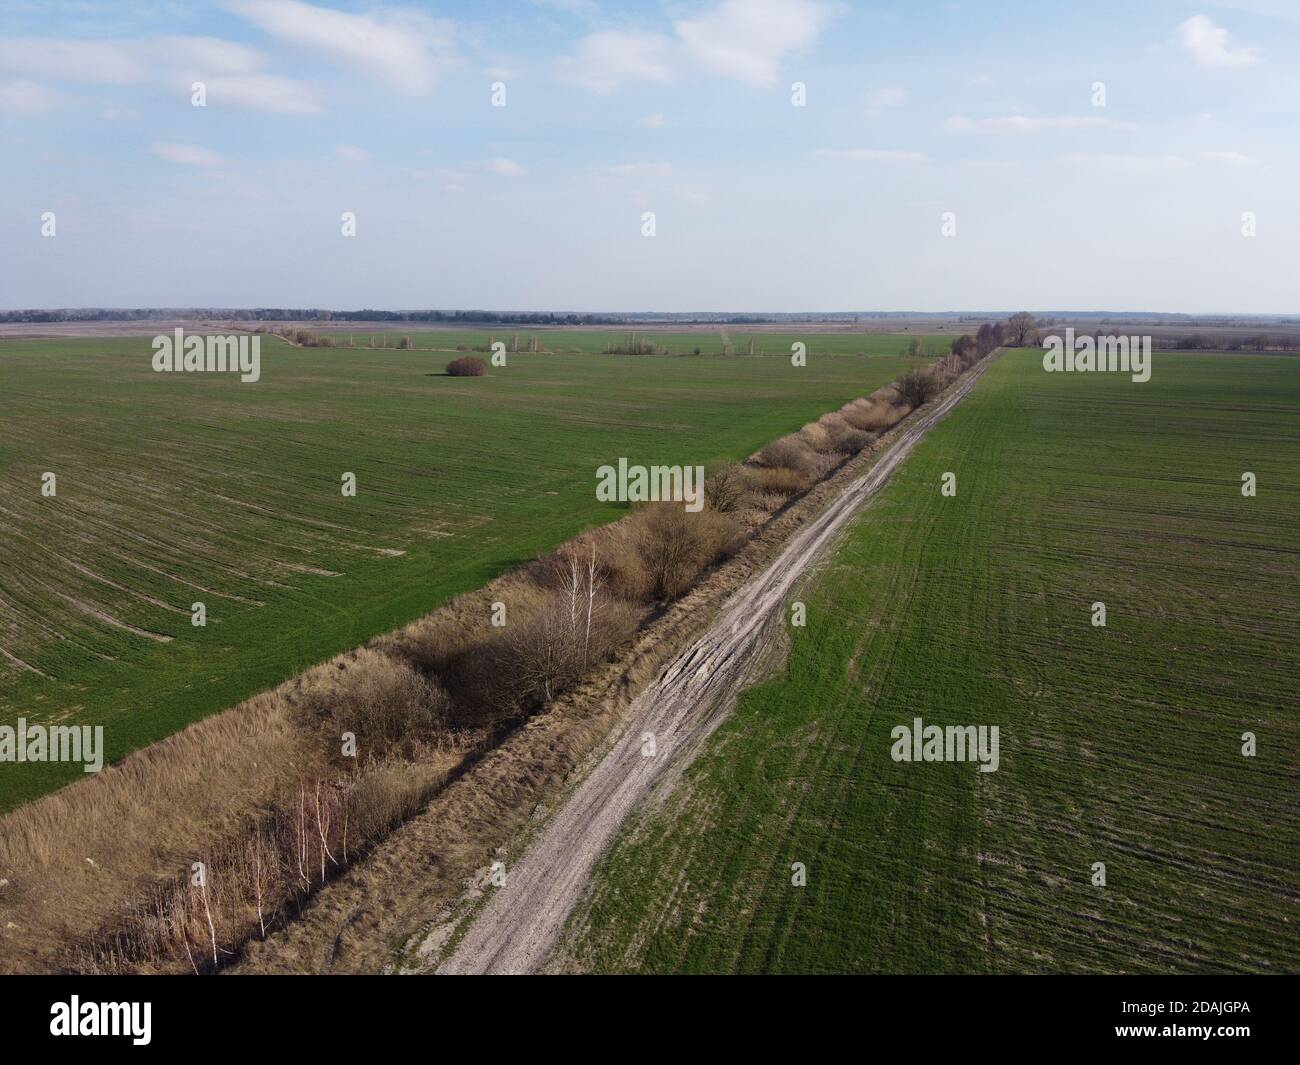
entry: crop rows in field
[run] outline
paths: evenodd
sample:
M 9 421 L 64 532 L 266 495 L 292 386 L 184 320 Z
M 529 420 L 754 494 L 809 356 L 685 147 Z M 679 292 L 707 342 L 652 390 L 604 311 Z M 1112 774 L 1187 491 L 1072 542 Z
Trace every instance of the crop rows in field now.
M 1032 352 L 1007 353 L 962 405 L 921 444 L 806 592 L 808 627 L 794 628 L 784 673 L 749 691 L 679 783 L 631 825 L 605 862 L 588 905 L 570 924 L 569 963 L 598 970 L 789 972 L 1288 972 L 1300 966 L 1295 916 L 1300 890 L 1300 804 L 1295 636 L 1300 613 L 1300 377 L 1291 358 L 1159 354 L 1147 385 L 1113 375 L 1046 375 Z M 920 716 L 926 724 L 999 726 L 1000 768 L 981 774 L 974 764 L 893 762 L 891 730 Z M 1257 474 L 1258 496 L 1242 496 L 1244 471 Z M 957 495 L 940 495 L 943 473 L 956 473 Z M 1107 604 L 1106 627 L 1093 627 L 1092 603 Z M 1243 732 L 1256 735 L 1257 755 L 1243 756 Z M 792 885 L 792 864 L 806 866 L 807 886 Z

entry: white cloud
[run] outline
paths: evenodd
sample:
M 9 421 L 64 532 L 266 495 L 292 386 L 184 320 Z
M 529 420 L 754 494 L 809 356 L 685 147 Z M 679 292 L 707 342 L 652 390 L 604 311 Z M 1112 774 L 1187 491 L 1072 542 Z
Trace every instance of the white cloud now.
M 812 43 L 830 17 L 831 8 L 814 0 L 725 0 L 720 6 L 696 18 L 674 22 L 674 29 L 686 52 L 688 59 L 701 68 L 722 73 L 747 84 L 763 88 L 775 82 L 780 61 L 789 53 L 806 47 Z
M 868 114 L 874 116 L 882 113 L 889 108 L 901 106 L 906 101 L 906 92 L 902 88 L 894 87 L 886 87 L 872 90 L 867 93 Z
M 1050 129 L 1082 129 L 1091 128 L 1121 130 L 1131 130 L 1137 128 L 1133 123 L 1097 116 L 1072 116 L 1040 117 L 1019 115 L 974 119 L 964 116 L 954 116 L 944 121 L 944 127 L 952 131 L 974 133 L 981 132 L 992 133 L 1031 134 Z
M 236 76 L 221 76 L 206 79 L 208 105 L 215 107 L 225 105 L 280 114 L 299 115 L 323 114 L 324 110 L 319 91 L 312 85 L 276 75 L 251 74 Z
M 203 167 L 219 167 L 224 161 L 220 154 L 208 148 L 192 144 L 154 143 L 149 149 L 152 154 L 167 161 L 183 165 Z
M 775 83 L 780 63 L 788 54 L 811 45 L 833 13 L 833 7 L 815 0 L 727 0 L 695 17 L 672 22 L 672 34 L 605 30 L 580 38 L 574 55 L 561 61 L 561 72 L 564 79 L 597 92 L 609 92 L 625 83 L 642 82 L 665 84 L 675 81 L 680 74 L 719 74 L 759 88 Z
M 421 94 L 429 92 L 451 59 L 451 25 L 416 11 L 380 7 L 366 14 L 353 14 L 293 0 L 229 0 L 223 5 L 277 39 L 346 62 L 406 93 Z
M 0 83 L 0 114 L 15 115 L 29 115 L 41 113 L 53 109 L 63 100 L 60 94 L 42 85 L 28 81 L 16 81 L 7 83 Z
M 817 157 L 840 160 L 899 163 L 913 163 L 926 161 L 927 157 L 924 153 L 900 150 L 864 149 L 819 149 L 816 153 Z
M 1258 63 L 1260 48 L 1231 45 L 1228 31 L 1216 25 L 1207 15 L 1197 15 L 1188 19 L 1178 27 L 1178 33 L 1182 46 L 1200 65 L 1214 67 L 1242 67 Z
M 484 162 L 483 167 L 488 171 L 499 176 L 514 177 L 525 175 L 526 171 L 518 162 L 507 158 L 495 158 Z
M 666 126 L 666 119 L 664 115 L 660 113 L 645 116 L 642 120 L 642 124 L 651 128 L 660 128 Z
M 50 38 L 25 38 L 0 41 L 0 66 L 63 81 L 114 84 L 156 82 L 186 99 L 195 80 L 206 84 L 209 107 L 225 105 L 284 114 L 320 114 L 323 110 L 318 90 L 307 83 L 285 77 L 257 72 L 268 61 L 263 53 L 243 45 L 210 37 L 169 36 L 137 40 L 87 41 Z
M 47 38 L 0 38 L 0 68 L 61 80 L 96 83 L 125 84 L 145 80 L 148 65 L 137 43 L 122 41 L 99 41 Z
M 406 169 L 404 174 L 417 181 L 436 182 L 444 192 L 464 192 L 473 184 L 476 176 L 487 174 L 510 178 L 525 176 L 527 170 L 515 160 L 501 157 L 475 162 L 467 162 L 454 167 L 446 167 Z
M 219 74 L 250 74 L 265 64 L 265 57 L 254 48 L 212 37 L 189 37 L 173 36 L 157 38 L 134 47 L 146 51 L 150 61 L 163 61 L 187 74 L 203 77 Z
M 1209 151 L 1201 153 L 1201 158 L 1207 161 L 1238 167 L 1252 165 L 1256 161 L 1244 153 L 1234 151 Z
M 351 165 L 360 165 L 370 161 L 371 155 L 368 151 L 355 145 L 339 144 L 334 147 L 333 154 L 336 159 L 343 163 Z
M 569 82 L 597 92 L 609 92 L 626 82 L 646 82 L 666 84 L 674 80 L 674 42 L 666 35 L 613 31 L 603 31 L 587 35 L 578 41 L 576 55 L 561 61 L 561 75 Z

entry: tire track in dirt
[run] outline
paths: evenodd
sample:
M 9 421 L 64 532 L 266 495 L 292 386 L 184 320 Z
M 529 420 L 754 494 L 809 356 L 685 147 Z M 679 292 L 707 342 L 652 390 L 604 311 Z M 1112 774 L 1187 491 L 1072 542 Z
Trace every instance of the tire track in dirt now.
M 544 963 L 596 865 L 627 818 L 669 770 L 680 774 L 731 708 L 738 692 L 753 680 L 773 634 L 769 623 L 782 612 L 787 594 L 819 558 L 850 518 L 879 490 L 927 432 L 972 389 L 994 356 L 978 363 L 956 387 L 930 409 L 917 412 L 868 472 L 853 482 L 824 511 L 794 535 L 776 559 L 725 603 L 713 625 L 628 706 L 619 740 L 536 836 L 520 863 L 509 869 L 505 886 L 496 890 L 451 954 L 436 970 L 444 974 L 496 974 L 533 972 Z M 641 752 L 643 733 L 654 734 L 657 755 L 645 758 Z

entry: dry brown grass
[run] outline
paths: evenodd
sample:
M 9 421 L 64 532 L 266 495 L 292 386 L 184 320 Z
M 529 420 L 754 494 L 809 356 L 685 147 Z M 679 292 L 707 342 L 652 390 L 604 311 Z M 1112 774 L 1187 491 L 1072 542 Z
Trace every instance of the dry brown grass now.
M 765 494 L 774 494 L 784 498 L 803 492 L 811 485 L 811 478 L 807 473 L 784 467 L 763 467 L 752 470 L 752 475 L 759 491 Z
M 287 862 L 293 794 L 321 794 L 321 818 L 298 828 L 292 847 L 297 851 L 308 826 L 326 838 L 325 850 L 345 850 L 343 834 L 351 821 L 350 844 L 353 852 L 375 839 L 373 825 L 389 825 L 422 798 L 428 779 L 441 779 L 462 754 L 447 745 L 418 751 L 420 773 L 399 774 L 387 763 L 417 757 L 413 745 L 445 697 L 405 663 L 362 649 L 313 668 L 296 679 L 146 748 L 99 773 L 0 819 L 0 868 L 5 875 L 1 971 L 147 971 L 178 966 L 185 948 L 196 955 L 191 967 L 211 967 L 211 940 L 216 935 L 220 960 L 233 955 L 250 933 L 245 911 L 260 892 L 263 923 L 318 885 L 340 866 L 337 855 L 318 870 L 321 842 L 306 842 L 315 876 L 302 880 L 278 875 Z M 357 757 L 341 757 L 344 731 L 358 735 Z M 250 862 L 264 867 L 260 883 L 237 878 Z M 194 862 L 205 864 L 204 891 L 192 882 Z
M 882 432 L 891 428 L 910 412 L 910 408 L 897 405 L 891 402 L 872 402 L 842 412 L 849 423 L 858 431 Z

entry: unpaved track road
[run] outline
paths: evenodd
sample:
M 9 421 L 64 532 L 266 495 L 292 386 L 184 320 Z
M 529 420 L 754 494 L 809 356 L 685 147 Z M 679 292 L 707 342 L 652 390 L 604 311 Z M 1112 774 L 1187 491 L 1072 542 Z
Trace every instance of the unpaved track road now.
M 436 971 L 447 974 L 499 974 L 532 972 L 544 963 L 598 861 L 626 819 L 667 771 L 683 769 L 731 708 L 739 691 L 751 682 L 775 627 L 768 624 L 782 612 L 789 589 L 808 571 L 848 520 L 881 488 L 924 435 L 968 393 L 996 355 L 975 366 L 941 402 L 911 418 L 869 471 L 852 483 L 825 510 L 794 535 L 775 561 L 725 602 L 714 624 L 629 706 L 619 740 L 540 832 L 520 862 L 508 871 L 506 886 L 496 889 L 454 951 Z M 655 736 L 655 757 L 642 756 L 643 735 Z

